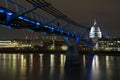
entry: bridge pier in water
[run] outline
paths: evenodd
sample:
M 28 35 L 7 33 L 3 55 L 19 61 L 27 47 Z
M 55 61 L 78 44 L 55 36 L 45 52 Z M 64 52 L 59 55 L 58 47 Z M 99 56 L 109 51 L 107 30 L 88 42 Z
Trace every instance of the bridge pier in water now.
M 80 58 L 79 60 L 80 56 L 79 58 L 78 44 L 79 40 L 78 40 L 71 38 L 66 37 L 65 39 L 66 43 L 67 41 L 68 47 L 66 55 L 66 62 L 68 62 L 73 63 L 73 64 L 78 62 L 79 63 Z

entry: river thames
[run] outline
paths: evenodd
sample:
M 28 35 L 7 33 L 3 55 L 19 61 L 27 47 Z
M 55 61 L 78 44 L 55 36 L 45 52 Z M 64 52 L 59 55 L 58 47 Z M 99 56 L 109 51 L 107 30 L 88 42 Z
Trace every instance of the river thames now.
M 0 54 L 0 80 L 119 80 L 120 78 L 120 56 L 116 56 L 100 55 L 80 55 L 78 59 L 72 60 L 67 59 L 66 55 L 64 54 L 2 54 L 4 53 Z

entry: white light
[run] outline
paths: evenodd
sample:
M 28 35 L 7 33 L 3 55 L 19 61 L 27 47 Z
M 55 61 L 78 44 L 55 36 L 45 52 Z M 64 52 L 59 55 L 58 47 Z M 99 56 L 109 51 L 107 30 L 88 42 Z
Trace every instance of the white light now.
M 50 66 L 52 66 L 53 68 L 54 64 L 54 55 L 50 55 Z

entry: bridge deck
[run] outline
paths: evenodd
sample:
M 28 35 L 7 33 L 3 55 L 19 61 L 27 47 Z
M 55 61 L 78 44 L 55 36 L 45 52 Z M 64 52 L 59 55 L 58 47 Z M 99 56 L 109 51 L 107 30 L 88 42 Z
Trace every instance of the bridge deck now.
M 9 22 L 7 22 L 7 17 L 11 17 L 10 16 L 15 14 L 16 13 L 12 11 L 2 7 L 0 7 L 0 24 L 6 25 L 7 26 L 11 26 L 11 28 L 16 29 L 29 29 L 36 32 L 36 31 L 39 32 L 44 32 L 57 34 L 66 36 L 70 36 L 75 37 L 76 35 L 66 31 L 64 31 L 61 29 L 54 28 L 53 26 L 47 25 L 42 25 L 42 23 L 37 21 L 24 16 L 19 16 L 19 17 L 14 19 L 13 21 Z

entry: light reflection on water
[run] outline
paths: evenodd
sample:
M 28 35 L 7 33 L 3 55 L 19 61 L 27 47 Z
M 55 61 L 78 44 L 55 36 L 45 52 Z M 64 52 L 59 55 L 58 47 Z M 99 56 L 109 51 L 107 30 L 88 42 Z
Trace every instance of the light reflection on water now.
M 97 55 L 93 57 L 92 66 L 92 80 L 98 80 L 99 78 L 99 71 L 100 73 L 99 68 L 99 57 Z
M 96 56 L 84 55 L 80 55 L 78 59 L 73 61 L 69 60 L 66 61 L 67 58 L 65 54 L 0 54 L 0 80 L 84 80 L 82 79 L 89 80 L 115 80 L 116 78 L 120 79 L 120 58 L 119 56 L 100 56 L 94 55 Z M 82 78 L 85 77 L 87 78 Z

